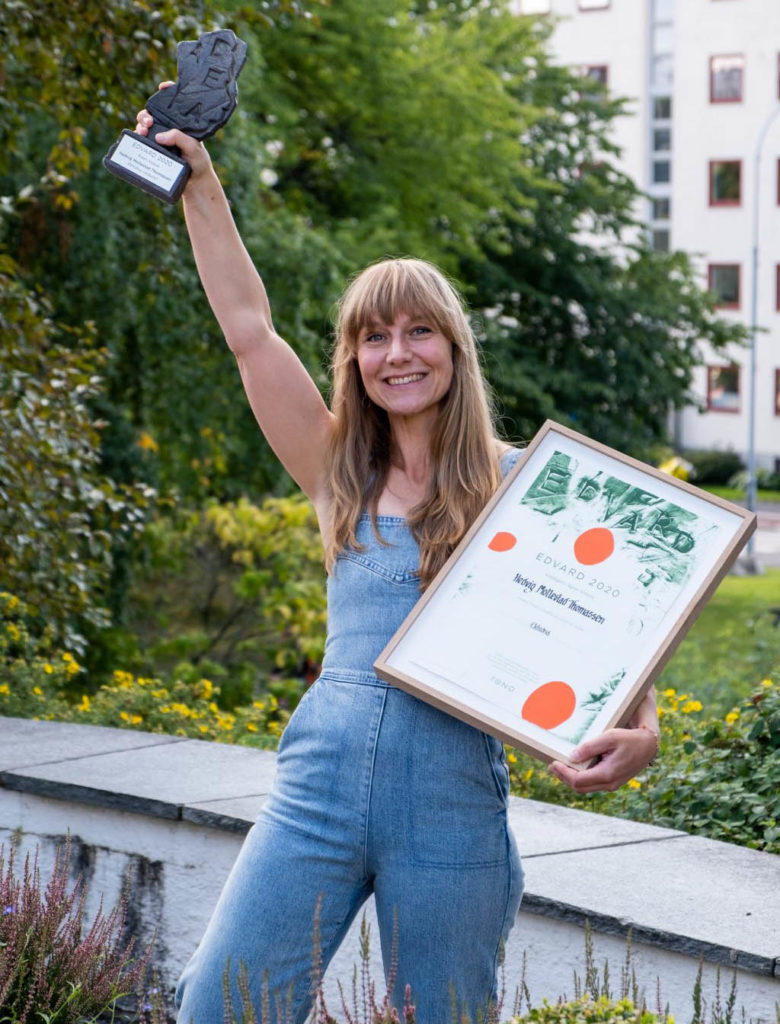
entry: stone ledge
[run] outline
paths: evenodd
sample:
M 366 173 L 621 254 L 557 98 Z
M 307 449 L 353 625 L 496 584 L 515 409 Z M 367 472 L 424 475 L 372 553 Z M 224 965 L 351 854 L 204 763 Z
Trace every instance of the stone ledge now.
M 624 936 L 630 932 L 634 941 L 767 977 L 780 977 L 780 857 L 659 827 L 512 797 L 510 804 L 510 822 L 522 854 L 527 883 L 522 911 L 580 925 L 588 919 L 595 931 Z M 6 789 L 241 834 L 249 829 L 271 789 L 276 759 L 275 753 L 202 741 L 81 725 L 0 718 L 0 785 Z

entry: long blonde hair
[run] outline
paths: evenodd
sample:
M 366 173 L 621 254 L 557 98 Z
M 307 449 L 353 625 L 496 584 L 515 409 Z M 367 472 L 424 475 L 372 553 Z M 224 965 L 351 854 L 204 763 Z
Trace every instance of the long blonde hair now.
M 420 547 L 420 577 L 423 588 L 429 584 L 500 482 L 497 441 L 488 389 L 480 368 L 475 338 L 458 293 L 437 268 L 421 259 L 386 259 L 368 267 L 351 282 L 339 303 L 332 366 L 332 409 L 336 420 L 330 453 L 331 527 L 326 545 L 326 567 L 330 572 L 338 554 L 348 546 L 360 549 L 356 534 L 360 515 L 367 510 L 371 516 L 375 534 L 381 540 L 376 521 L 378 503 L 390 469 L 392 442 L 388 414 L 369 399 L 362 382 L 356 355 L 360 330 L 377 321 L 391 325 L 401 313 L 426 319 L 453 344 L 453 376 L 449 390 L 441 403 L 431 442 L 432 475 L 428 495 L 410 511 L 407 521 Z

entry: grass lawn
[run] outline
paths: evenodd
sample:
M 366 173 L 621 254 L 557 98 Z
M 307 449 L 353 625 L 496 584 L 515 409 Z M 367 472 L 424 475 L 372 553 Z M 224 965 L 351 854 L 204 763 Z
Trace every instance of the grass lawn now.
M 742 489 L 723 486 L 712 486 L 708 485 L 702 488 L 711 493 L 730 501 L 737 503 L 744 503 L 746 499 L 746 492 Z M 770 503 L 780 505 L 780 491 L 775 490 L 759 489 L 757 492 L 757 501 L 760 503 Z
M 671 687 L 701 699 L 707 713 L 726 713 L 738 700 L 755 692 L 762 679 L 769 677 L 780 683 L 780 624 L 774 625 L 771 609 L 780 609 L 780 568 L 755 577 L 727 576 L 700 615 L 656 684 L 658 689 Z

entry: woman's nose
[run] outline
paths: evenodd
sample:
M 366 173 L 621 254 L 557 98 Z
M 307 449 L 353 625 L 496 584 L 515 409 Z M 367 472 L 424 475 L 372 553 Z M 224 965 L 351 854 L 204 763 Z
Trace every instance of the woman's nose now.
M 392 363 L 409 360 L 411 353 L 410 346 L 403 332 L 394 332 L 391 336 L 387 352 L 387 360 Z

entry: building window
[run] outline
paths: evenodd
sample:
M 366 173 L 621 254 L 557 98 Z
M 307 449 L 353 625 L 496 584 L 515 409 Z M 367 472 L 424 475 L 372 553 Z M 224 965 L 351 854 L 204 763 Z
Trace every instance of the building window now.
M 671 148 L 671 129 L 667 127 L 653 129 L 653 152 L 669 151 Z
M 517 12 L 522 15 L 538 15 L 549 14 L 551 11 L 551 0 L 515 0 L 517 7 Z
M 707 366 L 707 409 L 711 411 L 736 413 L 740 411 L 740 370 L 738 366 Z
M 741 102 L 743 98 L 745 59 L 740 55 L 731 55 L 727 56 L 715 56 L 710 58 L 710 103 L 733 102 Z
M 652 180 L 654 184 L 662 184 L 669 183 L 671 179 L 671 165 L 669 160 L 661 160 L 659 161 L 653 161 L 652 168 Z
M 651 65 L 651 84 L 654 89 L 667 91 L 672 88 L 674 76 L 674 60 L 672 54 L 660 54 L 653 57 Z
M 670 219 L 670 203 L 671 201 L 669 197 L 661 197 L 652 199 L 652 214 L 651 219 L 655 221 L 660 220 L 664 221 Z
M 671 120 L 672 102 L 671 97 L 665 96 L 663 97 L 655 97 L 653 101 L 653 120 Z
M 710 206 L 723 205 L 739 205 L 741 201 L 741 161 L 737 160 L 728 161 L 709 161 L 709 202 Z
M 652 230 L 651 235 L 651 243 L 653 250 L 667 252 L 670 248 L 670 233 L 668 229 L 657 228 Z
M 610 0 L 578 0 L 578 8 L 582 11 L 587 11 L 605 9 L 609 8 L 610 4 Z
M 740 305 L 740 264 L 709 264 L 708 271 L 708 289 L 718 297 L 716 304 L 719 308 L 738 309 Z
M 592 65 L 590 66 L 584 66 L 581 70 L 582 75 L 598 83 L 606 89 L 608 82 L 608 65 Z

